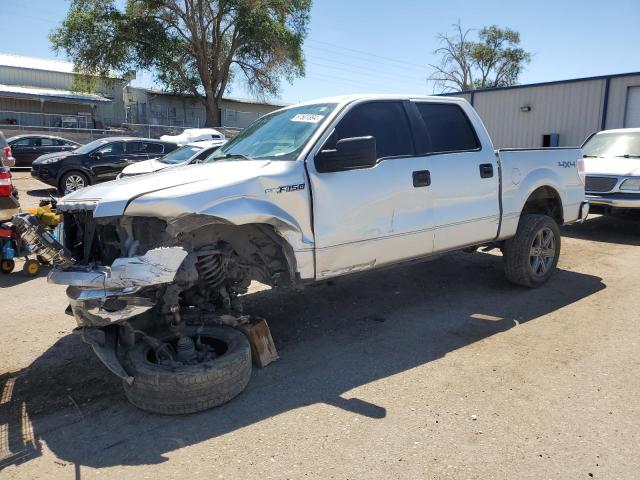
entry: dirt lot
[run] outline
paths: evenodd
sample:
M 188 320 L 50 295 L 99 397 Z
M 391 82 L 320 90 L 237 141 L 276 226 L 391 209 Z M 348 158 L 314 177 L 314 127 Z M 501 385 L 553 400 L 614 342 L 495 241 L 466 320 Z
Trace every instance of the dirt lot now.
M 146 414 L 127 404 L 118 382 L 71 332 L 74 319 L 65 315 L 64 288 L 47 285 L 44 276 L 30 280 L 17 273 L 0 278 L 0 353 L 0 478 L 217 478 L 240 479 L 329 478 L 638 479 L 640 468 L 640 316 L 637 303 L 640 281 L 640 223 L 597 217 L 582 225 L 566 228 L 560 270 L 547 287 L 529 291 L 509 285 L 503 278 L 499 254 L 456 254 L 421 264 L 346 278 L 298 292 L 254 291 L 247 295 L 247 309 L 268 319 L 282 359 L 263 370 L 255 371 L 246 392 L 224 407 L 191 416 L 168 417 Z M 25 205 L 46 194 L 43 186 L 18 173 L 15 177 Z

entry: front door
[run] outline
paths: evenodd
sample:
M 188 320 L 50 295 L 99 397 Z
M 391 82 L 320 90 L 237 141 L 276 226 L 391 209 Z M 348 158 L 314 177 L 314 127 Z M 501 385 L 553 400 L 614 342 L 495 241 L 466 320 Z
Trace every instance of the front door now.
M 125 142 L 117 141 L 102 146 L 96 151 L 91 154 L 90 167 L 94 175 L 99 182 L 111 180 L 115 179 L 118 174 L 126 165 L 126 161 Z
M 312 159 L 307 164 L 313 193 L 313 215 L 316 256 L 316 277 L 320 279 L 371 268 L 429 254 L 433 247 L 433 216 L 431 192 L 428 180 L 429 158 L 416 155 L 407 107 L 409 102 L 395 101 L 371 101 L 354 105 L 341 119 L 333 132 L 323 145 L 321 150 L 334 149 L 337 141 L 346 138 L 371 136 L 375 138 L 378 162 L 375 167 L 326 173 L 318 173 Z

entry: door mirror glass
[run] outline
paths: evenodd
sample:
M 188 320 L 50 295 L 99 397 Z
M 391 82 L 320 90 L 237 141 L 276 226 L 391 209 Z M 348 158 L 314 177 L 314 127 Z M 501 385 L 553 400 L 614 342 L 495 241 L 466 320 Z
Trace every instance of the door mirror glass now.
M 361 137 L 345 138 L 338 141 L 335 149 L 323 150 L 318 153 L 315 158 L 315 164 L 316 170 L 320 173 L 324 173 L 366 168 L 370 168 L 376 165 L 377 161 L 376 143 L 376 139 L 371 136 Z

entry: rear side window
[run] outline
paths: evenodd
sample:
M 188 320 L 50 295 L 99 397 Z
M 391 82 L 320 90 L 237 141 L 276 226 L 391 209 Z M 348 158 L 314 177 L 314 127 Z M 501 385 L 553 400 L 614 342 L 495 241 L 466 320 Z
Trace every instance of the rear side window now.
M 477 150 L 480 146 L 475 131 L 469 120 L 463 110 L 458 105 L 450 104 L 424 103 L 415 103 L 426 127 L 430 146 L 429 153 L 434 153 Z
M 377 157 L 381 158 L 414 155 L 414 147 L 408 119 L 403 105 L 399 102 L 371 102 L 354 107 L 339 124 L 324 148 L 335 149 L 337 141 L 346 138 L 372 136 L 376 139 Z
M 164 149 L 162 144 L 152 143 L 145 143 L 147 142 L 143 143 L 141 152 L 146 153 L 152 154 L 163 153 Z
M 53 146 L 55 145 L 55 141 L 54 140 L 49 138 L 44 137 L 40 139 L 40 146 Z

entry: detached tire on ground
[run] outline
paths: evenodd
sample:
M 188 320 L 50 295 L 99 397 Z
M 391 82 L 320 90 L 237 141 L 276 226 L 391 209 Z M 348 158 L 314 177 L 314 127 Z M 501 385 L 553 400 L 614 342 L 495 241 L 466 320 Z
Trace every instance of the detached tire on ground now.
M 126 353 L 125 368 L 134 379 L 132 384 L 123 383 L 126 396 L 132 404 L 143 410 L 155 413 L 171 415 L 194 413 L 224 404 L 241 393 L 249 382 L 252 369 L 250 345 L 245 335 L 239 331 L 227 326 L 205 326 L 200 331 L 202 340 L 216 343 L 216 351 L 222 349 L 223 353 L 208 361 L 197 364 L 168 367 L 153 362 L 154 352 L 145 342 L 139 342 Z M 187 327 L 185 335 L 195 338 L 198 329 L 194 327 Z
M 561 243 L 561 236 L 559 228 L 555 221 L 550 216 L 535 214 L 524 214 L 521 219 L 515 236 L 504 243 L 503 250 L 505 273 L 508 280 L 516 284 L 532 288 L 538 287 L 547 282 L 555 270 L 559 259 Z

